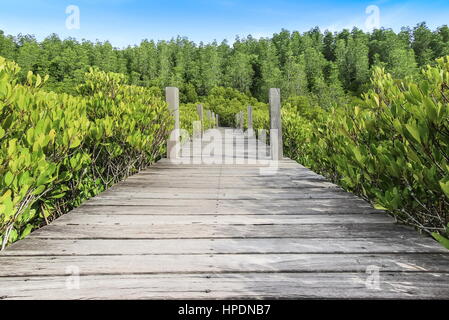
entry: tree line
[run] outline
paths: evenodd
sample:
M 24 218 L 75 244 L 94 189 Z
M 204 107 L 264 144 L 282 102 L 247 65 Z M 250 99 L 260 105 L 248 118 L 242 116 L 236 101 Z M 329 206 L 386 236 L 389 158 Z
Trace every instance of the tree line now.
M 424 22 L 412 28 L 403 28 L 399 33 L 389 29 L 379 29 L 369 33 L 356 28 L 339 32 L 320 31 L 319 27 L 303 33 L 283 30 L 269 38 L 256 39 L 251 36 L 241 39 L 237 37 L 232 45 L 228 41 L 197 44 L 184 37 L 163 41 L 144 40 L 138 45 L 121 49 L 113 47 L 110 42 L 94 42 L 70 38 L 62 40 L 55 33 L 41 41 L 30 35 L 9 36 L 0 30 L 0 56 L 16 61 L 22 68 L 21 78 L 25 79 L 27 70 L 50 76 L 45 88 L 58 92 L 76 93 L 76 85 L 82 82 L 84 73 L 92 66 L 105 71 L 126 74 L 128 84 L 153 87 L 177 86 L 181 89 L 183 102 L 197 102 L 200 97 L 207 96 L 213 88 L 221 86 L 237 89 L 262 101 L 266 101 L 268 87 L 281 87 L 284 97 L 314 95 L 322 99 L 324 105 L 347 93 L 356 95 L 367 90 L 372 68 L 381 65 L 396 78 L 402 78 L 419 75 L 419 67 L 434 63 L 435 59 L 449 54 L 449 29 L 446 25 L 432 31 Z

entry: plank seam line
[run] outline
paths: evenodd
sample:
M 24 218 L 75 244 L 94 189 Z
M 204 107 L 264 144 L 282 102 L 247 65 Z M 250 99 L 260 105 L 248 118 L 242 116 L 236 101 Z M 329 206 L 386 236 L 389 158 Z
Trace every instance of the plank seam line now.
M 157 253 L 115 254 L 101 254 L 97 253 L 89 254 L 40 254 L 17 255 L 9 253 L 8 255 L 1 255 L 0 258 L 21 257 L 25 258 L 34 257 L 118 257 L 141 256 L 210 256 L 233 255 L 307 255 L 343 255 L 341 256 L 350 255 L 439 255 L 448 256 L 444 251 L 425 251 L 421 252 L 405 251 L 385 252 L 387 251 L 340 251 L 318 252 L 304 252 L 300 253 L 296 252 L 282 252 L 274 251 L 272 252 L 268 251 L 266 252 L 231 252 L 233 253 L 225 252 L 185 253 Z
M 74 254 L 64 253 L 58 254 L 14 254 L 14 251 L 9 251 L 9 254 L 0 254 L 0 259 L 4 259 L 12 257 L 24 258 L 31 257 L 91 257 L 95 256 L 102 257 L 107 257 L 150 256 L 203 256 L 212 257 L 218 255 L 232 255 L 244 256 L 263 255 L 276 256 L 280 255 L 297 256 L 321 255 L 325 256 L 330 255 L 355 256 L 355 255 L 370 256 L 374 255 L 383 256 L 408 255 L 431 255 L 442 256 L 449 259 L 449 254 L 443 251 L 437 252 L 430 252 L 424 251 L 420 252 L 406 251 L 393 251 L 389 252 L 385 251 L 374 252 L 360 251 L 347 251 L 311 252 L 281 252 L 277 251 L 269 252 L 271 251 L 263 252 L 215 252 L 193 253 L 188 252 L 184 253 L 120 253 L 115 254 L 111 253 Z
M 110 272 L 100 273 L 88 272 L 79 274 L 80 277 L 89 277 L 96 276 L 100 277 L 115 276 L 131 276 L 136 275 L 140 276 L 151 275 L 171 275 L 169 276 L 178 275 L 203 275 L 206 279 L 212 275 L 224 275 L 247 274 L 362 274 L 366 275 L 366 271 L 356 270 L 328 270 L 324 271 L 320 270 L 316 271 L 302 270 L 275 270 L 277 271 L 270 270 L 266 271 L 256 270 L 250 271 L 252 270 L 239 270 L 237 271 L 188 271 L 146 272 L 124 272 L 108 273 Z M 379 272 L 382 274 L 405 274 L 409 275 L 418 274 L 430 274 L 449 275 L 449 271 L 399 271 L 386 269 Z M 61 277 L 67 277 L 67 273 L 56 273 L 54 274 L 29 274 L 5 276 L 0 275 L 0 279 L 23 278 Z
M 121 238 L 113 237 L 109 238 L 83 237 L 72 238 L 68 237 L 64 238 L 56 237 L 43 237 L 35 236 L 28 239 L 39 240 L 60 240 L 58 241 L 65 240 L 118 240 L 122 241 L 127 240 L 146 240 L 150 241 L 161 240 L 221 240 L 231 240 L 233 239 L 238 240 L 271 239 L 269 240 L 278 239 L 291 239 L 314 240 L 322 239 L 329 240 L 347 240 L 351 241 L 357 238 L 345 238 L 331 237 L 327 238 L 301 237 L 241 237 L 215 237 L 211 238 L 211 236 L 203 237 L 178 237 L 156 238 Z M 388 239 L 392 240 L 422 240 L 422 238 L 406 238 L 394 237 Z M 385 237 L 383 236 L 364 237 L 363 240 L 372 239 L 385 239 Z M 436 248 L 440 248 L 438 245 Z M 407 244 L 411 244 L 407 242 Z
M 338 237 L 314 237 L 310 238 L 306 237 L 295 237 L 290 236 L 288 237 L 279 237 L 279 239 L 284 240 L 289 240 L 287 239 L 294 240 L 300 239 L 321 240 L 323 241 L 330 240 L 357 241 L 362 242 L 366 240 L 366 237 L 350 237 L 346 238 Z M 439 246 L 437 242 L 433 242 L 433 240 L 430 236 L 420 235 L 415 232 L 415 236 L 411 237 L 396 237 L 385 239 L 387 240 L 408 240 L 412 241 L 425 240 L 432 240 L 432 244 L 435 244 L 437 248 L 444 249 L 444 247 Z M 53 240 L 56 238 L 51 238 L 39 237 L 38 240 Z M 251 241 L 255 238 L 240 237 L 239 239 Z M 32 240 L 37 238 L 32 234 L 26 238 Z M 205 238 L 213 242 L 216 240 L 213 238 Z M 129 240 L 140 240 L 137 238 L 129 238 Z M 155 239 L 142 238 L 142 240 L 153 240 Z M 161 238 L 161 240 L 172 240 L 174 239 Z M 381 237 L 375 239 L 384 239 L 386 238 L 381 236 Z M 255 239 L 266 239 L 263 237 L 259 237 Z M 122 240 L 125 238 L 117 238 L 117 240 Z M 175 241 L 180 238 L 174 238 Z M 78 239 L 83 241 L 87 239 L 85 239 Z M 444 252 L 449 253 L 446 249 Z M 61 240 L 68 240 L 63 238 Z M 74 241 L 71 239 L 67 241 Z M 95 240 L 95 238 L 94 238 L 90 240 Z M 4 252 L 0 252 L 0 256 L 1 254 Z M 106 240 L 111 240 L 110 238 Z
M 139 197 L 131 198 L 109 197 L 100 197 L 96 199 L 100 200 L 119 200 L 123 201 L 123 200 L 127 201 L 140 200 L 190 200 L 195 201 L 206 200 L 217 201 L 211 194 L 211 197 L 205 198 L 148 198 L 137 198 Z M 257 198 L 222 198 L 217 200 L 243 201 L 257 201 L 262 200 L 277 201 L 281 200 L 282 201 L 289 201 L 299 199 L 297 198 L 261 198 L 263 199 Z M 305 200 L 345 200 L 348 198 L 343 197 L 339 197 L 331 198 L 328 197 L 324 198 L 302 198 Z
M 153 223 L 131 224 L 122 223 L 124 224 L 84 223 L 77 223 L 73 222 L 63 223 L 59 222 L 45 227 L 49 228 L 52 226 L 86 226 L 107 227 L 124 226 L 135 227 L 146 226 L 150 227 L 173 226 L 238 226 L 284 226 L 282 227 L 291 226 L 314 226 L 318 225 L 331 226 L 337 225 L 343 227 L 357 226 L 361 225 L 372 226 L 382 226 L 386 225 L 390 226 L 401 227 L 401 225 L 398 225 L 391 221 L 383 221 L 372 223 L 368 223 L 365 221 L 360 222 L 354 222 L 346 223 L 342 222 L 334 223 L 267 223 L 204 223 L 197 222 L 183 223 L 159 223 L 161 224 Z M 397 232 L 405 230 L 397 229 L 399 230 L 392 230 Z M 105 214 L 104 217 L 108 217 Z
M 260 187 L 252 185 L 245 185 L 243 186 L 248 186 L 252 188 L 252 190 L 263 190 L 267 189 L 274 190 L 306 190 L 311 188 L 305 187 L 296 187 L 292 186 L 280 187 L 272 187 L 268 188 L 264 187 Z M 197 183 L 196 186 L 188 187 L 183 187 L 175 186 L 171 187 L 169 186 L 165 186 L 161 187 L 159 183 L 158 187 L 166 189 L 184 189 L 188 190 L 209 189 L 205 187 L 198 187 Z M 337 188 L 333 187 L 325 187 L 317 186 L 313 188 L 315 189 L 339 191 L 341 191 Z M 241 188 L 231 187 L 221 187 L 221 190 L 234 190 L 238 191 L 242 189 Z M 144 186 L 138 185 L 136 186 L 128 185 L 125 187 L 131 189 L 137 187 L 141 188 Z M 126 192 L 124 191 L 118 190 L 110 188 L 109 191 L 120 192 Z M 146 187 L 149 184 L 145 184 Z
M 103 217 L 112 216 L 175 216 L 179 217 L 188 216 L 246 216 L 254 217 L 263 216 L 284 216 L 288 217 L 292 216 L 296 216 L 300 217 L 308 215 L 319 216 L 325 216 L 332 217 L 337 215 L 342 216 L 374 216 L 380 213 L 375 212 L 371 213 L 328 213 L 324 212 L 312 213 L 303 213 L 299 214 L 295 213 L 289 214 L 275 214 L 263 213 L 251 214 L 245 213 L 237 214 L 231 214 L 227 213 L 225 214 L 217 212 L 218 213 L 204 213 L 200 214 L 196 213 L 191 213 L 175 214 L 169 213 L 165 214 L 159 213 L 140 213 L 142 214 L 134 213 L 110 213 L 88 212 L 78 212 L 73 211 L 73 213 L 80 214 L 84 216 L 89 216 L 87 215 L 96 216 L 105 216 Z

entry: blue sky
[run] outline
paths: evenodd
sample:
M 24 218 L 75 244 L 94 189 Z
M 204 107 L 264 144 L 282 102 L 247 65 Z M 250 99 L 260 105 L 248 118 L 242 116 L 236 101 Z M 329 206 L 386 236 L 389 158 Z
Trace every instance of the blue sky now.
M 380 8 L 380 26 L 398 30 L 403 26 L 414 26 L 417 22 L 426 21 L 432 28 L 449 23 L 449 0 L 387 0 L 365 1 L 343 0 L 262 0 L 254 1 L 232 0 L 191 0 L 187 1 L 175 0 L 68 0 L 18 0 L 10 1 L 0 0 L 0 29 L 9 34 L 34 34 L 39 40 L 52 33 L 58 33 L 62 38 L 70 37 L 93 40 L 108 40 L 115 46 L 120 47 L 137 44 L 143 39 L 168 40 L 178 35 L 185 36 L 197 42 L 221 41 L 226 38 L 232 42 L 236 35 L 243 36 L 250 34 L 257 38 L 269 36 L 283 29 L 306 31 L 315 26 L 334 31 L 355 26 L 364 28 L 367 15 L 365 11 L 368 6 L 375 5 Z M 66 28 L 66 7 L 74 4 L 80 8 L 80 30 L 70 30 Z

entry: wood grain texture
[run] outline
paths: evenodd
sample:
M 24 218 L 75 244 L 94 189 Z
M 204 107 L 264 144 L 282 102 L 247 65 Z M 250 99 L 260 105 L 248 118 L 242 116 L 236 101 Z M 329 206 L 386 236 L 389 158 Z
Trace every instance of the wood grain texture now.
M 90 256 L 42 256 L 33 258 L 34 269 L 31 273 L 27 265 L 30 259 L 29 257 L 0 257 L 0 277 L 11 276 L 19 277 L 42 276 L 66 276 L 68 267 L 77 265 L 81 275 L 148 274 L 181 273 L 252 273 L 261 272 L 265 273 L 336 272 L 366 272 L 368 266 L 375 265 L 380 267 L 383 272 L 424 272 L 449 273 L 449 258 L 442 254 L 393 254 L 388 254 L 239 254 L 227 254 L 217 255 L 213 254 L 193 255 L 134 255 L 120 256 L 112 255 L 98 256 L 94 259 Z M 330 259 L 333 263 L 329 264 Z
M 219 274 L 212 273 L 192 274 L 133 275 L 82 276 L 79 281 L 79 288 L 70 285 L 67 277 L 41 276 L 31 277 L 17 277 L 3 279 L 0 294 L 5 299 L 143 299 L 304 299 L 315 299 L 319 298 L 336 299 L 427 299 L 447 297 L 449 293 L 449 273 L 414 273 L 386 272 L 380 275 L 381 282 L 379 289 L 367 288 L 367 273 L 340 273 L 332 272 L 330 273 L 251 273 Z
M 33 238 L 52 239 L 239 239 L 262 238 L 270 239 L 283 238 L 299 238 L 303 239 L 324 238 L 336 239 L 347 238 L 361 238 L 365 239 L 376 238 L 389 238 L 394 239 L 398 236 L 407 237 L 416 235 L 415 231 L 404 228 L 399 228 L 392 224 L 319 224 L 263 224 L 237 225 L 201 224 L 132 225 L 96 225 L 76 224 L 64 225 L 52 224 L 37 231 L 33 234 Z
M 323 177 L 289 159 L 279 160 L 277 173 L 267 171 L 268 164 L 248 163 L 257 156 L 252 150 L 245 150 L 245 140 L 241 131 L 234 131 L 235 142 L 226 141 L 215 155 L 233 163 L 208 165 L 197 161 L 212 159 L 209 154 L 196 150 L 193 157 L 188 144 L 182 147 L 182 161 L 195 160 L 195 163 L 176 164 L 166 159 L 118 184 L 47 226 L 16 243 L 0 254 L 0 299 L 312 299 L 321 298 L 366 299 L 449 299 L 449 252 L 429 237 L 418 234 L 413 228 L 395 224 L 394 218 L 372 207 L 365 201 L 329 182 Z M 373 270 L 379 273 L 379 288 L 371 288 L 367 282 Z M 74 272 L 79 274 L 79 288 L 71 288 Z M 211 147 L 210 143 L 203 141 L 204 147 Z
M 150 254 L 154 255 L 165 254 L 179 255 L 192 254 L 291 254 L 301 253 L 316 254 L 326 253 L 343 254 L 382 253 L 436 253 L 447 254 L 447 250 L 440 246 L 436 246 L 433 240 L 425 238 L 404 236 L 395 238 L 376 238 L 366 239 L 362 238 L 324 239 L 319 238 L 307 239 L 272 238 L 268 239 L 185 239 L 181 241 L 177 239 L 81 239 L 74 240 L 68 239 L 49 239 L 29 238 L 14 244 L 6 251 L 1 254 L 7 256 L 46 256 L 87 255 L 93 256 L 110 255 L 143 255 Z M 331 259 L 329 265 L 333 264 Z

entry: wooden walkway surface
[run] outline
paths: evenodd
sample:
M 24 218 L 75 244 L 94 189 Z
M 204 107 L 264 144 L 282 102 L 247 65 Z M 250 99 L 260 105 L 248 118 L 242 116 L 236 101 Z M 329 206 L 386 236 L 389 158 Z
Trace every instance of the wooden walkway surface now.
M 281 161 L 276 175 L 262 175 L 259 164 L 177 164 L 173 164 L 165 159 L 146 170 L 122 182 L 51 224 L 33 233 L 26 239 L 18 242 L 0 254 L 0 299 L 187 299 L 260 298 L 291 299 L 304 298 L 449 299 L 449 252 L 434 241 L 417 233 L 413 229 L 395 224 L 391 217 L 370 207 L 366 202 L 328 182 L 322 177 L 288 159 Z M 224 142 L 222 149 L 243 151 L 244 146 L 241 140 L 235 143 Z M 239 158 L 225 151 L 219 155 L 229 159 Z M 244 152 L 243 158 L 251 158 L 255 154 Z M 242 137 L 240 131 L 234 131 L 235 137 Z

